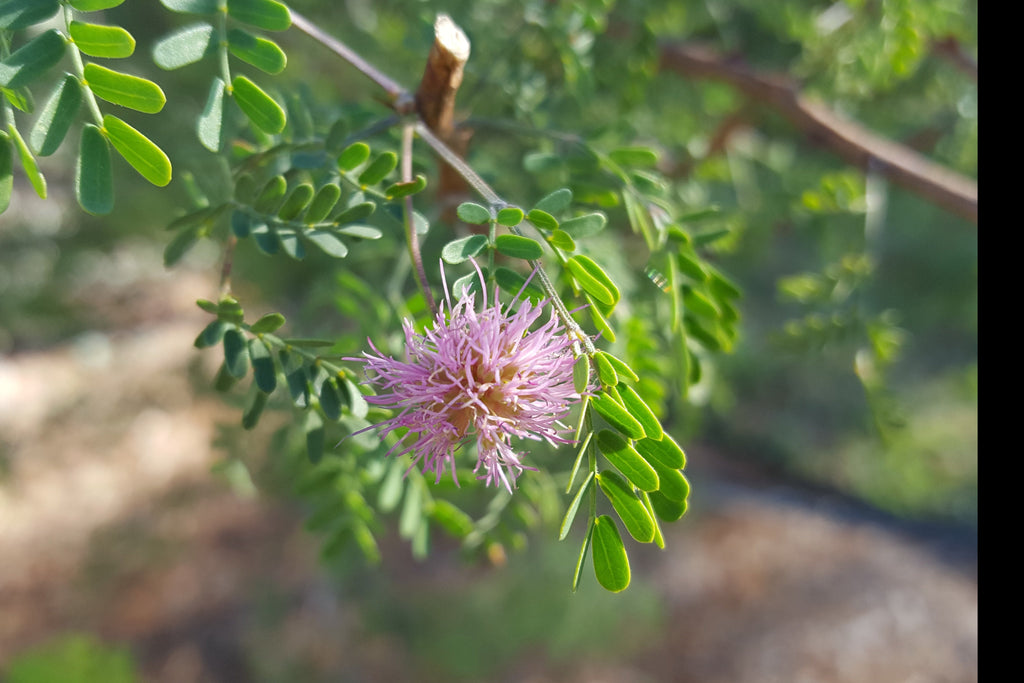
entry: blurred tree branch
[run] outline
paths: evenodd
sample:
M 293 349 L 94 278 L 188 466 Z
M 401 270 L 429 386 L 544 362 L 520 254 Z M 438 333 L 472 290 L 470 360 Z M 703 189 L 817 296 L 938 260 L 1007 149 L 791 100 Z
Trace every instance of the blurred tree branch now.
M 850 163 L 865 170 L 869 167 L 899 185 L 948 210 L 977 223 L 978 217 L 977 182 L 930 160 L 908 147 L 883 137 L 815 102 L 801 94 L 797 85 L 787 77 L 776 74 L 760 73 L 741 63 L 723 57 L 703 47 L 687 44 L 672 43 L 661 46 L 660 67 L 687 77 L 720 81 L 730 84 L 758 103 L 771 107 L 780 113 L 812 141 L 832 151 Z

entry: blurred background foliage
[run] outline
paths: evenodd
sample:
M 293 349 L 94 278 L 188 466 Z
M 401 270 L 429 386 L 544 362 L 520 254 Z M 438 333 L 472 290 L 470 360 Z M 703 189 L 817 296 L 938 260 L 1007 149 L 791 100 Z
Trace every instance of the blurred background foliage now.
M 655 272 L 644 272 L 641 236 L 632 235 L 623 206 L 600 203 L 600 190 L 574 176 L 571 151 L 577 135 L 598 148 L 642 143 L 660 151 L 661 184 L 651 189 L 692 210 L 700 232 L 726 231 L 707 250 L 716 265 L 742 286 L 740 336 L 732 353 L 703 358 L 705 378 L 684 398 L 675 392 L 663 358 L 649 356 L 647 395 L 663 396 L 667 422 L 684 448 L 699 441 L 716 453 L 862 500 L 898 516 L 977 525 L 977 226 L 877 177 L 853 168 L 807 139 L 773 111 L 721 82 L 689 80 L 659 67 L 659 45 L 666 41 L 698 42 L 760 70 L 789 76 L 830 107 L 970 177 L 977 176 L 978 84 L 949 52 L 977 59 L 977 3 L 969 0 L 813 0 L 579 1 L 432 0 L 295 0 L 289 4 L 409 87 L 419 82 L 436 12 L 447 12 L 467 31 L 473 46 L 457 105 L 474 130 L 467 159 L 502 195 L 527 207 L 556 187 L 571 186 L 581 198 L 589 190 L 611 226 L 590 248 L 603 256 L 634 312 L 621 336 L 644 358 L 645 310 L 665 305 Z M 195 139 L 192 122 L 203 106 L 209 72 L 196 67 L 161 73 L 141 48 L 132 66 L 176 95 L 158 120 L 137 124 L 172 154 L 177 178 L 166 191 L 149 188 L 123 163 L 116 164 L 118 204 L 112 217 L 87 217 L 73 203 L 70 165 L 59 155 L 43 164 L 54 189 L 50 201 L 37 201 L 21 190 L 0 228 L 0 352 L 10 354 L 78 339 L 142 315 L 127 301 L 102 298 L 134 269 L 158 268 L 168 238 L 163 217 L 180 214 L 188 169 L 201 179 L 215 162 Z M 377 300 L 360 328 L 342 321 L 366 305 L 366 284 L 392 272 L 396 241 L 383 238 L 340 263 L 312 253 L 303 263 L 265 257 L 250 245 L 236 253 L 234 287 L 240 297 L 285 313 L 296 332 L 344 340 L 356 354 L 369 328 L 396 322 Z M 373 85 L 295 30 L 281 37 L 290 61 L 275 87 L 308 98 L 319 130 L 341 115 L 364 123 L 387 114 Z M 143 48 L 188 20 L 148 0 L 132 0 L 109 12 L 109 21 L 129 26 Z M 489 596 L 487 582 L 475 587 L 481 597 L 447 613 L 453 624 L 486 633 L 490 611 L 509 612 L 508 592 Z M 182 268 L 219 268 L 217 245 L 202 241 Z M 630 608 L 649 629 L 658 620 L 649 596 L 635 595 Z M 261 483 L 289 496 L 287 460 Z M 425 262 L 434 264 L 451 231 L 426 237 Z M 381 593 L 380 628 L 421 629 L 415 618 L 396 625 Z M 486 675 L 487 664 L 453 656 L 465 677 Z M 427 656 L 444 658 L 446 622 L 440 624 Z M 92 645 L 72 640 L 62 645 L 62 657 L 81 657 Z M 522 633 L 535 633 L 544 616 L 521 614 Z M 531 574 L 510 571 L 489 580 L 531 583 Z M 587 601 L 597 611 L 608 597 L 591 589 Z M 424 605 L 422 614 L 444 614 L 448 606 Z

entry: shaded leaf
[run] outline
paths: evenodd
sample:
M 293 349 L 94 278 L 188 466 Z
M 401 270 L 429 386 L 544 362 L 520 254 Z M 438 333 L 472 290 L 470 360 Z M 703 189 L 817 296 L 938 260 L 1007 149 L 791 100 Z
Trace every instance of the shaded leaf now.
M 591 471 L 586 478 L 581 484 L 579 489 L 570 504 L 564 516 L 560 527 L 559 540 L 564 540 L 569 531 L 584 497 L 590 489 L 595 474 Z
M 65 53 L 65 39 L 59 31 L 51 29 L 37 36 L 0 61 L 0 87 L 14 89 L 31 84 L 61 60 Z
M 268 394 L 259 391 L 253 392 L 253 394 L 247 407 L 243 413 L 242 420 L 242 425 L 244 429 L 249 430 L 254 428 L 257 424 L 268 401 Z
M 259 339 L 249 339 L 249 353 L 252 365 L 255 383 L 258 389 L 267 394 L 271 393 L 276 389 L 277 381 L 276 367 L 270 350 L 266 343 Z
M 330 256 L 337 258 L 344 258 L 348 253 L 348 248 L 342 240 L 332 233 L 324 230 L 315 229 L 304 233 L 304 237 Z
M 572 201 L 573 195 L 572 191 L 568 188 L 561 188 L 549 194 L 540 200 L 533 208 L 551 215 L 553 215 L 569 207 Z
M 274 312 L 265 315 L 250 326 L 251 331 L 256 334 L 261 334 L 270 333 L 275 331 L 285 324 L 286 320 L 282 314 Z
M 8 135 L 4 132 L 0 130 L 0 214 L 2 214 L 9 206 L 13 188 L 13 145 Z
M 213 152 L 218 152 L 223 148 L 226 137 L 226 130 L 224 117 L 223 102 L 226 90 L 226 85 L 222 79 L 215 77 L 210 88 L 205 106 L 197 121 L 197 136 L 202 145 L 207 149 Z
M 75 184 L 76 198 L 83 209 L 90 214 L 99 215 L 107 214 L 112 210 L 114 201 L 111 155 L 108 141 L 99 128 L 91 124 L 86 124 L 81 133 L 80 146 L 76 169 Z
M 169 10 L 183 13 L 206 14 L 212 14 L 216 12 L 218 8 L 218 0 L 159 0 Z
M 40 156 L 48 156 L 56 151 L 64 139 L 72 123 L 76 120 L 81 100 L 81 89 L 78 79 L 68 73 L 54 90 L 39 116 L 30 134 L 30 143 Z
M 488 223 L 491 218 L 490 212 L 486 207 L 470 202 L 463 202 L 457 208 L 457 214 L 460 220 L 467 223 L 474 224 L 481 224 Z
M 247 374 L 249 367 L 249 359 L 248 348 L 243 333 L 235 327 L 231 327 L 224 332 L 223 342 L 225 357 L 225 365 L 228 371 L 232 376 L 240 379 Z
M 41 23 L 56 14 L 60 7 L 58 0 L 8 0 L 0 5 L 0 30 L 17 31 Z
M 573 239 L 578 239 L 591 236 L 598 233 L 603 230 L 607 222 L 607 218 L 604 214 L 595 212 L 567 220 L 563 221 L 559 224 L 559 228 L 570 235 Z
M 216 44 L 213 38 L 215 29 L 210 23 L 203 22 L 183 27 L 166 36 L 157 42 L 153 50 L 153 60 L 161 69 L 172 70 L 197 62 L 216 51 Z

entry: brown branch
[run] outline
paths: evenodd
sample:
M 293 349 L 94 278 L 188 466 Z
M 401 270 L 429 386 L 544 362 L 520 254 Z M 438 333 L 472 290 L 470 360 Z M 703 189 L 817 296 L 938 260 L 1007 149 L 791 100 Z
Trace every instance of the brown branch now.
M 745 66 L 693 45 L 666 44 L 660 50 L 660 67 L 688 77 L 726 82 L 757 102 L 775 109 L 814 142 L 832 151 L 853 165 L 879 173 L 901 186 L 946 209 L 977 223 L 978 217 L 977 182 L 936 163 L 907 147 L 883 137 L 803 96 L 793 82 L 782 76 L 759 73 Z
M 416 110 L 424 124 L 461 158 L 465 155 L 471 132 L 463 129 L 457 130 L 455 126 L 454 106 L 457 91 L 462 82 L 464 67 L 470 55 L 470 43 L 464 32 L 446 14 L 439 14 L 435 22 L 435 40 L 430 51 L 421 82 L 415 96 Z M 440 171 L 437 198 L 442 207 L 442 220 L 453 225 L 457 220 L 456 207 L 468 188 L 463 178 L 448 164 L 442 164 Z

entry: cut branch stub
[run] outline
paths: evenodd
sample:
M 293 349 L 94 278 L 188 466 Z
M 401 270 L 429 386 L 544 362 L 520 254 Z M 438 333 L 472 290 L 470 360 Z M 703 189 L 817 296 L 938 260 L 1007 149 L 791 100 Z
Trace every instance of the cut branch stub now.
M 455 94 L 462 82 L 464 67 L 470 53 L 470 41 L 464 32 L 445 14 L 439 14 L 435 22 L 435 40 L 431 49 L 422 79 L 415 97 L 418 112 L 426 124 L 445 141 L 449 141 L 453 131 Z

